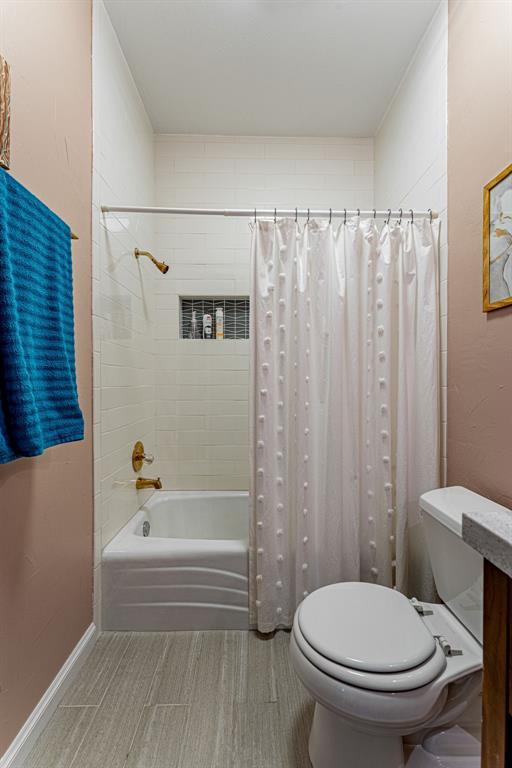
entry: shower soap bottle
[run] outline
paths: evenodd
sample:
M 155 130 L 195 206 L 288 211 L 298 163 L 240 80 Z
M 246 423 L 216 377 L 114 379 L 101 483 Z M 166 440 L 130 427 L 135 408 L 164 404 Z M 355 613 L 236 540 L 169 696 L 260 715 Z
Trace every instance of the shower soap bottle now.
M 193 310 L 192 312 L 190 329 L 189 334 L 189 339 L 196 339 L 197 337 L 197 315 L 196 310 Z
M 207 313 L 203 315 L 203 339 L 212 339 L 212 315 Z
M 223 314 L 223 310 L 221 307 L 217 307 L 215 315 L 216 335 L 216 339 L 224 339 Z

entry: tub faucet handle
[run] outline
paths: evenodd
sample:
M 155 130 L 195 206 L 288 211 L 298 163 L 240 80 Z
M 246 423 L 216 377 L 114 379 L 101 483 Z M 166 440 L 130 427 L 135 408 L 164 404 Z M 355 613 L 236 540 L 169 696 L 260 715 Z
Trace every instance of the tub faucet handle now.
M 133 449 L 132 456 L 132 467 L 135 472 L 139 472 L 142 468 L 143 464 L 152 464 L 154 460 L 154 454 L 146 453 L 144 447 L 143 443 L 141 441 L 137 441 Z

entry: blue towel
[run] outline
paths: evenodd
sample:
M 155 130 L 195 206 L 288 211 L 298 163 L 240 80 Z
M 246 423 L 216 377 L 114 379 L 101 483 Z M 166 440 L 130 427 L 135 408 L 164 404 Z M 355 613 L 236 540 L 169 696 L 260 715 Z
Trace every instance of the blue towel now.
M 74 325 L 70 229 L 64 222 L 5 171 L 0 168 L 0 464 L 22 457 L 37 456 L 50 446 L 83 439 L 84 425 L 77 394 L 74 345 Z

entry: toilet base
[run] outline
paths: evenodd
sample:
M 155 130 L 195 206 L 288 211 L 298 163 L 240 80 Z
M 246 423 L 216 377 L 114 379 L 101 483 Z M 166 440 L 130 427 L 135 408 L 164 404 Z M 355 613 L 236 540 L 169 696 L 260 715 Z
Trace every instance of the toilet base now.
M 330 710 L 316 702 L 312 727 L 309 740 L 309 753 L 313 768 L 372 768 L 377 765 L 381 768 L 403 768 L 404 764 L 403 743 L 400 735 L 375 735 L 357 730 L 352 727 L 344 720 Z

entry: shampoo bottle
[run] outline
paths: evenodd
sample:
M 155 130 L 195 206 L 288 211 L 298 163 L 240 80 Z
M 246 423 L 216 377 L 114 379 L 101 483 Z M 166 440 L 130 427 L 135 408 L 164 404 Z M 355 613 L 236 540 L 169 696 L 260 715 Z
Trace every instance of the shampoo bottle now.
M 224 339 L 223 316 L 223 310 L 220 306 L 216 310 L 215 315 L 216 339 Z
M 203 314 L 203 339 L 212 339 L 212 318 L 211 314 Z
M 192 310 L 191 323 L 189 333 L 189 339 L 196 339 L 197 337 L 197 315 L 196 310 Z

